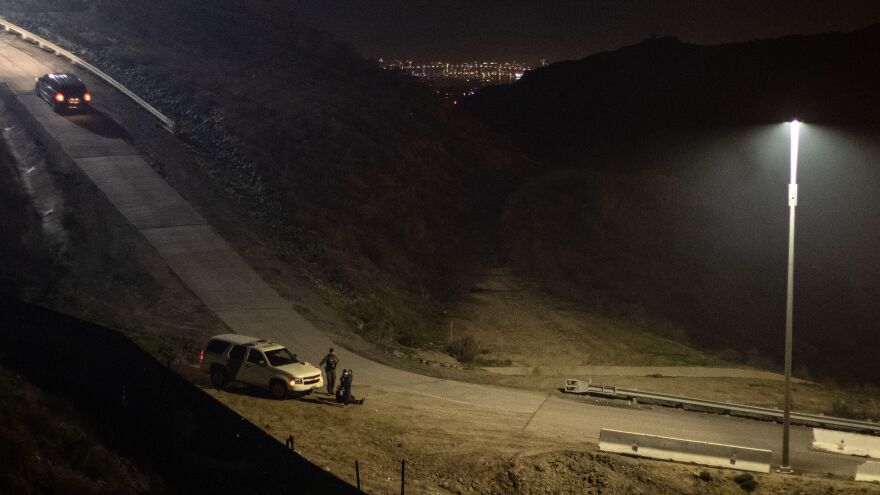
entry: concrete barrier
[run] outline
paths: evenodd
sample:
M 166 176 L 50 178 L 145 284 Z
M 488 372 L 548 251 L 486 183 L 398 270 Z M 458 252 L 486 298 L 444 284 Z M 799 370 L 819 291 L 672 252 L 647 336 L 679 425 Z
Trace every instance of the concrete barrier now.
M 574 379 L 566 379 L 564 388 L 565 392 L 572 393 L 588 393 L 591 381 L 585 381 Z
M 662 460 L 667 460 L 748 471 L 769 473 L 772 451 L 761 449 L 681 439 L 606 429 L 601 429 L 599 447 L 603 451 Z
M 813 428 L 812 450 L 827 452 L 845 455 L 866 457 L 880 459 L 880 437 L 817 428 Z
M 855 481 L 867 481 L 880 482 L 880 462 L 867 461 L 859 466 L 857 466 L 855 477 Z

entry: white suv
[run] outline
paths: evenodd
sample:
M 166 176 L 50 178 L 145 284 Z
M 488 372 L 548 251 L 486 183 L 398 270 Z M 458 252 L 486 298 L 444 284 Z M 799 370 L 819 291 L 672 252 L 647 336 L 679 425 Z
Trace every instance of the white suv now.
M 200 354 L 201 369 L 210 375 L 212 384 L 219 389 L 231 382 L 238 382 L 266 389 L 278 400 L 282 400 L 290 393 L 300 396 L 309 394 L 315 389 L 323 387 L 323 379 L 320 370 L 308 363 L 300 361 L 285 347 L 267 340 L 235 334 L 216 335 L 210 340 Z

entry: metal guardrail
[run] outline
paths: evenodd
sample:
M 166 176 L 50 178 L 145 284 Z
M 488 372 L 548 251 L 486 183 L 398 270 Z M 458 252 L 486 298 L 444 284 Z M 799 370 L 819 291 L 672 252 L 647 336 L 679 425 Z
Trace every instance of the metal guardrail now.
M 647 392 L 610 386 L 596 385 L 580 380 L 566 379 L 564 391 L 568 393 L 595 395 L 662 405 L 751 418 L 770 420 L 781 422 L 783 418 L 783 411 L 779 409 L 719 402 L 661 393 Z M 880 422 L 855 420 L 829 416 L 792 412 L 790 417 L 792 423 L 808 426 L 814 426 L 851 431 L 868 432 L 875 435 L 880 435 Z
M 168 131 L 173 133 L 175 129 L 175 122 L 160 112 L 154 107 L 141 98 L 114 79 L 99 69 L 69 51 L 10 22 L 4 18 L 0 16 L 0 30 L 4 30 L 19 34 L 23 40 L 32 42 L 45 50 L 53 53 L 68 60 L 73 64 L 77 65 L 91 72 L 130 98 L 157 118 Z

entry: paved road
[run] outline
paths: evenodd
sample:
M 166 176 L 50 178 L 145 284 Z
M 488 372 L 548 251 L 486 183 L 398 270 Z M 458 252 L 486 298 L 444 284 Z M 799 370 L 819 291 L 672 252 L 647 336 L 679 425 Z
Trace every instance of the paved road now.
M 18 93 L 17 98 L 114 205 L 143 235 L 183 282 L 236 333 L 265 336 L 291 347 L 302 357 L 315 362 L 334 343 L 304 318 L 272 288 L 224 241 L 196 210 L 159 176 L 129 144 L 110 133 L 95 130 L 113 128 L 109 125 L 95 125 L 96 114 L 87 119 L 53 114 L 48 105 L 31 93 L 34 77 L 60 66 L 51 55 L 28 54 L 14 47 L 18 42 L 5 37 L 0 44 L 0 79 Z M 537 392 L 435 379 L 391 368 L 339 349 L 342 365 L 357 370 L 358 382 L 394 392 L 435 398 L 447 407 L 497 414 L 506 421 L 520 421 L 522 430 L 541 435 L 597 441 L 601 427 L 777 450 L 781 441 L 781 430 L 776 424 L 673 410 L 634 410 L 585 404 Z M 796 469 L 853 476 L 856 462 L 843 457 L 809 451 L 810 429 L 797 427 L 793 429 L 792 462 Z M 102 92 L 113 91 L 108 87 L 92 87 L 92 92 L 98 100 Z
M 7 39 L 4 39 L 4 43 L 0 43 L 0 77 L 13 91 L 21 93 L 34 91 L 35 78 L 52 70 L 64 69 L 64 62 L 53 57 L 39 60 L 29 56 Z M 0 34 L 5 38 L 9 37 L 5 34 Z

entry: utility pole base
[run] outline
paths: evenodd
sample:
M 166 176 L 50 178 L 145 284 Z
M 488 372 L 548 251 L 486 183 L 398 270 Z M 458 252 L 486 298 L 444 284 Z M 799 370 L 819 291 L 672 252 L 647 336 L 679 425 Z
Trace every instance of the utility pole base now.
M 795 471 L 789 466 L 780 466 L 777 468 L 777 472 L 783 474 L 791 474 Z

